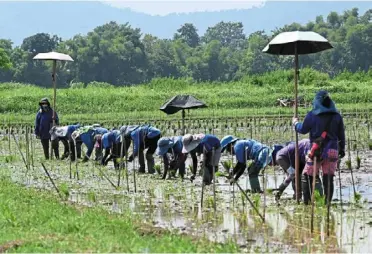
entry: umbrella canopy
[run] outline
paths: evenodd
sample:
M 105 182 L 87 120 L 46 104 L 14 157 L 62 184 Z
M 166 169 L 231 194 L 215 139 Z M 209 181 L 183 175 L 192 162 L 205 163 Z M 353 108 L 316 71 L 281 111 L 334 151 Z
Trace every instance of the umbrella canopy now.
M 61 53 L 55 52 L 49 52 L 47 53 L 40 53 L 36 55 L 33 59 L 36 60 L 53 60 L 70 61 L 74 61 L 69 55 Z
M 69 55 L 56 52 L 55 52 L 51 51 L 53 52 L 43 53 L 39 53 L 32 59 L 37 60 L 53 60 L 52 78 L 54 94 L 53 107 L 54 108 L 53 113 L 53 126 L 55 126 L 55 120 L 56 100 L 56 72 L 57 60 L 60 61 L 74 61 Z
M 187 109 L 200 108 L 206 108 L 207 106 L 205 103 L 197 99 L 191 95 L 177 95 L 172 98 L 159 108 L 161 110 L 167 114 L 173 114 L 181 110 Z
M 295 44 L 297 47 L 297 54 L 301 55 L 304 54 L 310 54 L 320 52 L 334 47 L 322 36 L 317 33 L 310 31 L 295 31 L 291 32 L 284 32 L 279 34 L 271 40 L 267 46 L 262 51 L 269 54 L 282 55 L 296 55 Z

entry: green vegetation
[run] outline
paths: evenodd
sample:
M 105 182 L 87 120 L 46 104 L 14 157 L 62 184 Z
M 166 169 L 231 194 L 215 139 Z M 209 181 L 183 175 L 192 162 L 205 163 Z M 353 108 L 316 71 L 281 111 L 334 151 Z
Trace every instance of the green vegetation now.
M 238 247 L 233 244 L 223 245 L 209 242 L 202 239 L 193 239 L 189 237 L 176 235 L 161 229 L 155 228 L 150 225 L 144 225 L 132 214 L 115 215 L 98 208 L 73 207 L 67 203 L 60 203 L 55 196 L 49 193 L 20 187 L 4 179 L 0 179 L 0 228 L 0 252 L 93 252 L 213 252 L 238 252 Z M 91 195 L 91 199 L 95 199 L 95 195 Z
M 12 66 L 9 70 L 0 72 L 0 82 L 7 82 L 11 81 L 34 84 L 46 87 L 50 82 L 51 63 L 32 60 L 36 54 L 42 52 L 57 51 L 69 54 L 76 60 L 72 63 L 58 63 L 58 83 L 60 87 L 81 87 L 89 83 L 96 81 L 93 85 L 108 86 L 108 83 L 119 86 L 127 86 L 149 82 L 153 79 L 169 77 L 178 78 L 189 78 L 196 82 L 213 82 L 218 81 L 225 82 L 242 80 L 247 75 L 258 74 L 280 69 L 285 70 L 293 68 L 293 56 L 282 57 L 267 55 L 261 51 L 271 39 L 280 32 L 297 30 L 318 32 L 330 41 L 335 48 L 318 54 L 300 56 L 300 64 L 301 68 L 310 66 L 333 77 L 345 70 L 355 72 L 359 70 L 367 72 L 371 66 L 372 52 L 372 35 L 371 9 L 360 14 L 357 7 L 342 13 L 330 12 L 327 17 L 319 16 L 304 25 L 296 23 L 289 24 L 271 31 L 257 31 L 249 35 L 244 34 L 244 28 L 242 22 L 220 22 L 213 26 L 209 27 L 203 35 L 198 34 L 197 28 L 193 24 L 187 23 L 183 25 L 176 31 L 173 39 L 161 39 L 149 34 L 142 34 L 140 29 L 134 28 L 127 24 L 119 24 L 112 22 L 98 26 L 86 35 L 77 35 L 63 42 L 59 36 L 40 33 L 25 38 L 20 46 L 14 47 L 11 41 L 4 39 L 0 40 L 0 52 L 5 52 L 6 57 L 11 60 Z
M 199 116 L 206 116 L 210 118 L 218 116 L 227 116 L 231 117 L 253 115 L 291 115 L 294 110 L 290 107 L 279 107 L 277 98 L 293 98 L 293 71 L 276 71 L 270 73 L 250 76 L 241 81 L 220 83 L 214 82 L 195 83 L 190 79 L 154 79 L 149 83 L 136 86 L 115 88 L 87 86 L 86 88 L 72 89 L 58 89 L 57 94 L 57 111 L 63 123 L 78 121 L 102 121 L 107 120 L 124 121 L 128 119 L 135 119 L 144 118 L 148 120 L 161 118 L 163 119 L 180 118 L 179 114 L 168 116 L 158 109 L 165 101 L 177 94 L 192 94 L 206 103 L 210 107 L 202 110 L 190 110 L 190 114 L 194 117 Z M 342 75 L 344 80 L 337 76 L 334 80 L 325 75 L 312 69 L 302 69 L 301 74 L 301 79 L 299 87 L 299 96 L 302 96 L 309 107 L 316 91 L 324 87 L 329 91 L 337 106 L 344 113 L 372 109 L 372 71 L 365 73 L 359 81 L 354 81 L 355 76 L 361 77 L 361 73 Z M 46 96 L 52 97 L 52 89 L 41 88 L 35 86 L 16 83 L 4 83 L 0 85 L 1 98 L 0 113 L 0 121 L 21 122 L 33 123 L 39 99 Z M 300 107 L 300 114 L 306 113 L 310 108 Z

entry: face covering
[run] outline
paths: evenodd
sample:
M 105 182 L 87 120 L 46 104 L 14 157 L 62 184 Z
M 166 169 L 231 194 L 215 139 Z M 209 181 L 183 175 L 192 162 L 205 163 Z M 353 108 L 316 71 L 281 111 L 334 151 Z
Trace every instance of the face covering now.
M 49 110 L 48 109 L 48 105 L 42 105 L 42 109 L 45 111 Z

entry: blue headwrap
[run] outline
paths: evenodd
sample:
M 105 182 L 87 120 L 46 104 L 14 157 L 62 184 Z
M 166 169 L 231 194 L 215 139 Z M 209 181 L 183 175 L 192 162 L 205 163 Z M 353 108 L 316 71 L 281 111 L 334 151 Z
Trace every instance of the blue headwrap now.
M 321 90 L 317 92 L 315 97 L 313 101 L 313 106 L 312 113 L 316 115 L 318 115 L 324 113 L 336 113 L 338 112 L 334 103 L 331 99 L 330 101 L 330 105 L 329 107 L 325 107 L 323 104 L 324 100 L 329 96 L 328 92 L 324 90 Z

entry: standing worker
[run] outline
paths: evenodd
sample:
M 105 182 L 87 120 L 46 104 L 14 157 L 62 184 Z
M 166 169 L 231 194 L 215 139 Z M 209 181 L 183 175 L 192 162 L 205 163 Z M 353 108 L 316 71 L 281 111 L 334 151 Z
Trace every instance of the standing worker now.
M 313 169 L 318 176 L 320 167 L 321 167 L 323 172 L 323 187 L 326 199 L 326 203 L 331 202 L 334 189 L 334 174 L 337 168 L 338 158 L 343 158 L 345 155 L 345 135 L 343 119 L 341 115 L 338 112 L 334 103 L 331 99 L 327 91 L 321 90 L 317 92 L 313 101 L 313 108 L 306 116 L 303 123 L 299 122 L 298 118 L 293 118 L 293 123 L 296 132 L 303 134 L 309 133 L 311 148 L 306 160 L 306 164 L 302 174 L 302 189 L 304 197 L 304 203 L 308 204 L 311 198 L 311 188 L 313 179 Z M 314 162 L 315 156 L 317 159 L 317 168 L 314 169 Z M 330 193 L 328 198 L 328 189 Z M 330 186 L 327 185 L 329 181 Z
M 143 151 L 147 148 L 146 157 L 148 172 L 150 174 L 155 174 L 155 163 L 153 155 L 157 147 L 157 141 L 161 138 L 161 134 L 160 130 L 150 125 L 142 125 L 131 132 L 130 136 L 133 142 L 133 154 L 129 157 L 128 161 L 130 162 L 134 160 L 134 159 L 138 154 L 140 167 L 139 170 L 140 173 L 145 173 L 145 167 L 144 156 Z
M 187 134 L 182 138 L 183 148 L 182 153 L 190 153 L 193 160 L 193 174 L 191 180 L 195 179 L 197 167 L 197 159 L 196 154 L 203 154 L 202 160 L 203 166 L 203 184 L 207 185 L 211 184 L 214 176 L 213 173 L 213 169 L 216 173 L 218 170 L 218 166 L 221 155 L 221 147 L 220 140 L 216 136 L 208 134 L 197 134 L 195 135 Z M 212 153 L 214 149 L 214 154 Z
M 46 98 L 40 99 L 39 106 L 40 106 L 36 116 L 35 125 L 35 132 L 36 138 L 41 140 L 41 143 L 43 148 L 45 159 L 49 160 L 49 143 L 51 139 L 50 130 L 53 126 L 53 121 L 54 119 L 57 126 L 59 122 L 58 114 L 51 108 L 49 100 Z M 56 159 L 59 159 L 59 153 L 58 140 L 55 140 L 50 143 L 54 152 Z M 53 117 L 53 113 L 55 113 L 55 120 Z

